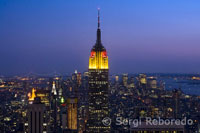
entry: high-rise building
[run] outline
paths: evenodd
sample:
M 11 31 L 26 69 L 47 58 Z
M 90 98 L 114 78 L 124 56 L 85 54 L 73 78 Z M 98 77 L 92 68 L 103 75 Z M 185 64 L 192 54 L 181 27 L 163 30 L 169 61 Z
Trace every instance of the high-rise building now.
M 108 92 L 108 74 L 109 70 L 108 63 L 108 58 L 106 50 L 102 44 L 101 41 L 100 19 L 99 14 L 99 9 L 98 12 L 98 21 L 97 38 L 96 43 L 93 47 L 91 51 L 91 54 L 89 58 L 89 118 L 87 124 L 87 132 L 93 132 L 91 133 L 100 132 L 109 132 L 111 126 L 107 126 L 103 125 L 102 121 L 105 117 L 109 117 Z
M 57 120 L 57 94 L 55 81 L 53 81 L 51 93 L 50 96 L 51 94 L 50 99 L 50 110 L 51 124 L 50 131 L 56 132 L 57 130 L 57 123 L 58 125 Z
M 67 101 L 67 120 L 68 124 L 66 125 L 68 125 L 68 129 L 74 131 L 72 130 L 77 130 L 77 120 L 78 122 L 77 117 L 77 111 L 78 111 L 77 107 L 78 99 L 76 98 L 68 98 Z
M 127 87 L 128 81 L 128 74 L 123 74 L 122 81 L 123 79 L 123 84 L 126 88 Z
M 49 109 L 50 103 L 50 98 L 49 100 L 50 96 L 50 91 L 41 89 L 38 89 L 36 92 L 36 97 L 40 97 L 42 103 L 46 104 L 44 105 L 47 106 Z
M 118 82 L 119 80 L 119 76 L 117 74 L 115 77 L 115 82 Z
M 131 77 L 130 79 L 129 86 L 130 88 L 134 88 L 135 87 L 134 78 L 135 77 Z
M 155 89 L 157 88 L 157 81 L 155 77 L 148 77 L 147 84 L 148 88 Z
M 81 73 L 78 73 L 77 76 L 77 83 L 79 87 L 81 84 Z
M 145 74 L 141 74 L 140 73 L 139 78 L 140 85 L 146 85 L 147 83 L 146 75 Z
M 62 115 L 61 119 L 62 121 L 62 125 L 61 126 L 62 130 L 68 129 L 67 128 L 67 113 L 66 112 L 62 112 L 62 114 L 60 115 Z
M 55 95 L 57 95 L 56 87 L 55 82 L 54 80 L 53 82 L 51 94 L 52 93 Z
M 28 132 L 31 133 L 42 133 L 48 130 L 47 129 L 46 127 L 47 125 L 45 122 L 45 104 L 41 103 L 41 101 L 39 97 L 36 97 L 33 102 L 33 104 L 30 104 L 28 110 Z
M 174 113 L 174 118 L 180 118 L 180 106 L 181 102 L 180 104 L 180 98 L 181 94 L 180 90 L 176 89 L 174 89 L 173 92 L 173 97 L 174 105 L 173 103 Z
M 143 93 L 146 93 L 147 86 L 147 82 L 146 75 L 144 74 L 139 74 L 139 87 L 142 89 Z

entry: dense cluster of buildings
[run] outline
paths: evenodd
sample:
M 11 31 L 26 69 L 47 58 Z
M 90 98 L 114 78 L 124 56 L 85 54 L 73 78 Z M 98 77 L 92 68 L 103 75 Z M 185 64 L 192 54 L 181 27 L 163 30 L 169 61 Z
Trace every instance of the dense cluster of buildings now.
M 82 133 L 86 132 L 93 133 L 124 132 L 141 133 L 164 132 L 169 133 L 200 132 L 200 96 L 193 96 L 184 94 L 179 88 L 171 90 L 166 90 L 164 82 L 158 82 L 157 76 L 149 76 L 144 74 L 132 75 L 127 74 L 117 75 L 109 75 L 109 69 L 107 52 L 101 42 L 101 38 L 100 21 L 98 16 L 97 40 L 91 51 L 91 54 L 89 58 L 89 68 L 87 72 L 81 73 L 75 71 L 71 76 L 54 76 L 50 77 L 29 75 L 29 76 L 18 77 L 18 76 L 10 78 L 2 77 L 0 81 L 0 132 L 17 132 L 40 133 L 78 133 L 76 132 Z M 177 125 L 176 123 L 169 125 L 148 125 L 144 123 L 148 121 L 146 118 L 169 120 L 176 119 L 176 120 L 187 119 L 193 120 L 189 124 L 183 125 Z M 135 126 L 129 119 L 140 120 L 140 123 Z

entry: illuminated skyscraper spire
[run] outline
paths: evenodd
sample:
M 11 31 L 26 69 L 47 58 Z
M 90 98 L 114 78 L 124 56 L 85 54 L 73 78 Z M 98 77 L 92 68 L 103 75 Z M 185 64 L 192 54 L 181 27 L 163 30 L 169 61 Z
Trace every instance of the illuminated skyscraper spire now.
M 100 8 L 98 8 L 98 23 L 97 34 L 97 38 L 95 47 L 99 49 L 102 49 L 103 47 L 101 41 L 101 36 L 100 23 Z
M 100 12 L 98 8 L 98 23 L 97 34 L 97 38 L 96 42 L 91 51 L 91 53 L 89 59 L 89 75 L 88 73 L 89 81 L 89 100 L 88 98 L 89 104 L 89 113 L 86 132 L 93 133 L 109 133 L 110 131 L 110 126 L 107 126 L 103 125 L 101 121 L 105 118 L 110 116 L 109 115 L 108 88 L 108 77 L 109 73 L 108 58 L 106 50 L 102 44 L 101 41 L 100 19 Z
M 108 69 L 108 58 L 106 50 L 102 44 L 101 41 L 101 37 L 100 22 L 100 9 L 98 9 L 98 23 L 97 34 L 97 38 L 96 42 L 91 51 L 91 55 L 89 61 L 89 69 Z
M 98 29 L 100 29 L 100 8 L 98 8 Z
M 57 95 L 55 84 L 55 81 L 53 81 L 52 89 L 52 93 L 55 95 Z

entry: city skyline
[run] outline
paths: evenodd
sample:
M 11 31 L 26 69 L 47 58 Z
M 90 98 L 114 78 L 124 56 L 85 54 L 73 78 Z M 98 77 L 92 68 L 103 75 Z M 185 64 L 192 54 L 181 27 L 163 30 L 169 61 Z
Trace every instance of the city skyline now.
M 113 4 L 113 1 L 105 2 L 106 1 L 84 2 L 76 3 L 71 1 L 67 2 L 62 1 L 58 2 L 49 1 L 48 3 L 39 1 L 27 2 L 23 1 L 0 1 L 0 17 L 1 21 L 0 40 L 1 47 L 0 54 L 1 63 L 0 68 L 0 75 L 10 75 L 27 73 L 31 72 L 40 73 L 51 73 L 55 71 L 62 73 L 71 73 L 76 69 L 82 72 L 88 70 L 88 53 L 95 40 L 96 18 L 97 20 L 96 10 L 99 6 L 101 9 L 101 13 L 103 17 L 101 22 L 103 35 L 103 44 L 109 51 L 110 68 L 112 68 L 110 73 L 138 73 L 142 72 L 146 73 L 150 72 L 191 73 L 199 72 L 200 62 L 197 61 L 200 56 L 198 52 L 198 45 L 200 30 L 198 14 L 198 1 L 190 2 L 182 1 L 181 3 L 177 1 L 171 2 L 167 1 L 161 2 L 154 0 L 150 2 L 138 1 L 129 1 L 125 3 L 117 1 Z
M 181 41 L 188 43 L 188 38 L 195 37 L 192 35 L 188 36 L 190 32 L 185 33 L 180 31 L 176 32 L 170 32 L 176 30 L 181 27 L 163 27 L 159 33 L 157 28 L 164 24 L 160 22 L 155 22 L 155 18 L 151 18 L 147 23 L 143 20 L 134 18 L 136 14 L 142 16 L 142 12 L 134 14 L 130 22 L 120 19 L 111 23 L 113 16 L 110 10 L 102 9 L 105 11 L 100 13 L 100 8 L 96 9 L 96 17 L 92 15 L 94 10 L 87 8 L 88 13 L 84 13 L 85 9 L 80 9 L 76 10 L 78 14 L 74 12 L 73 6 L 69 5 L 68 13 L 60 14 L 66 6 L 65 3 L 58 9 L 50 9 L 42 7 L 56 7 L 60 2 L 54 4 L 50 0 L 51 6 L 42 1 L 43 5 L 41 5 L 43 12 L 37 14 L 29 12 L 34 11 L 34 2 L 28 2 L 20 1 L 23 6 L 32 3 L 24 13 L 21 7 L 18 15 L 13 12 L 12 17 L 15 16 L 15 21 L 1 21 L 8 26 L 12 25 L 11 29 L 2 26 L 4 30 L 0 34 L 0 41 L 9 43 L 9 45 L 2 45 L 0 52 L 1 61 L 0 70 L 0 132 L 5 133 L 9 132 L 26 133 L 110 133 L 175 133 L 195 133 L 200 131 L 200 73 L 186 74 L 190 71 L 193 71 L 198 65 L 198 47 L 189 54 L 190 49 L 183 44 L 180 46 Z M 12 1 L 3 2 L 4 7 L 14 7 L 6 13 L 12 13 L 13 8 L 22 6 Z M 167 47 L 164 44 L 168 45 L 172 38 L 180 41 L 175 41 Z M 6 76 L 15 72 L 21 73 L 16 76 Z M 155 42 L 163 42 L 162 46 L 150 43 Z M 67 19 L 63 18 L 63 14 L 72 16 Z M 95 27 L 90 17 L 96 21 Z M 128 14 L 117 17 L 126 18 Z M 190 44 L 192 48 L 198 42 Z M 183 40 L 179 40 L 183 35 L 186 36 Z M 182 30 L 190 29 L 192 27 L 186 27 Z M 84 53 L 88 48 L 87 57 Z M 49 72 L 45 74 L 37 74 L 42 72 Z M 152 21 L 154 26 L 145 24 L 150 24 Z M 128 8 L 122 8 L 128 12 Z M 12 20 L 8 16 L 6 20 Z M 81 17 L 81 21 L 75 21 Z M 97 30 L 93 33 L 93 27 Z M 122 5 L 119 7 L 130 7 Z M 147 19 L 145 15 L 141 17 Z M 133 18 L 137 21 L 133 23 Z M 145 22 L 139 24 L 138 21 Z M 65 72 L 61 72 L 62 67 Z M 177 73 L 172 73 L 175 69 Z M 166 73 L 157 73 L 161 71 Z M 1 75 L 2 72 L 7 75 Z M 117 14 L 122 11 L 118 10 Z M 167 29 L 168 33 L 164 33 Z M 135 42 L 142 43 L 140 45 Z M 8 51 L 3 51 L 7 48 Z

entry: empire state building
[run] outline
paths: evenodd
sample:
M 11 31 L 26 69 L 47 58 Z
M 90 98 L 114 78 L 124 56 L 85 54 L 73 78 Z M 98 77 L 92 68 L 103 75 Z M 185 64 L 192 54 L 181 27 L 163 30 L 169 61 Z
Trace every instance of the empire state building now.
M 109 73 L 108 75 L 109 69 L 108 62 L 108 58 L 106 50 L 104 47 L 101 42 L 101 37 L 100 22 L 99 9 L 98 11 L 98 23 L 97 34 L 97 38 L 96 42 L 91 51 L 91 53 L 89 59 L 89 118 L 87 124 L 87 132 L 96 133 L 110 132 L 110 126 L 105 126 L 102 122 L 102 121 L 105 117 L 109 117 L 108 94 L 108 79 Z

